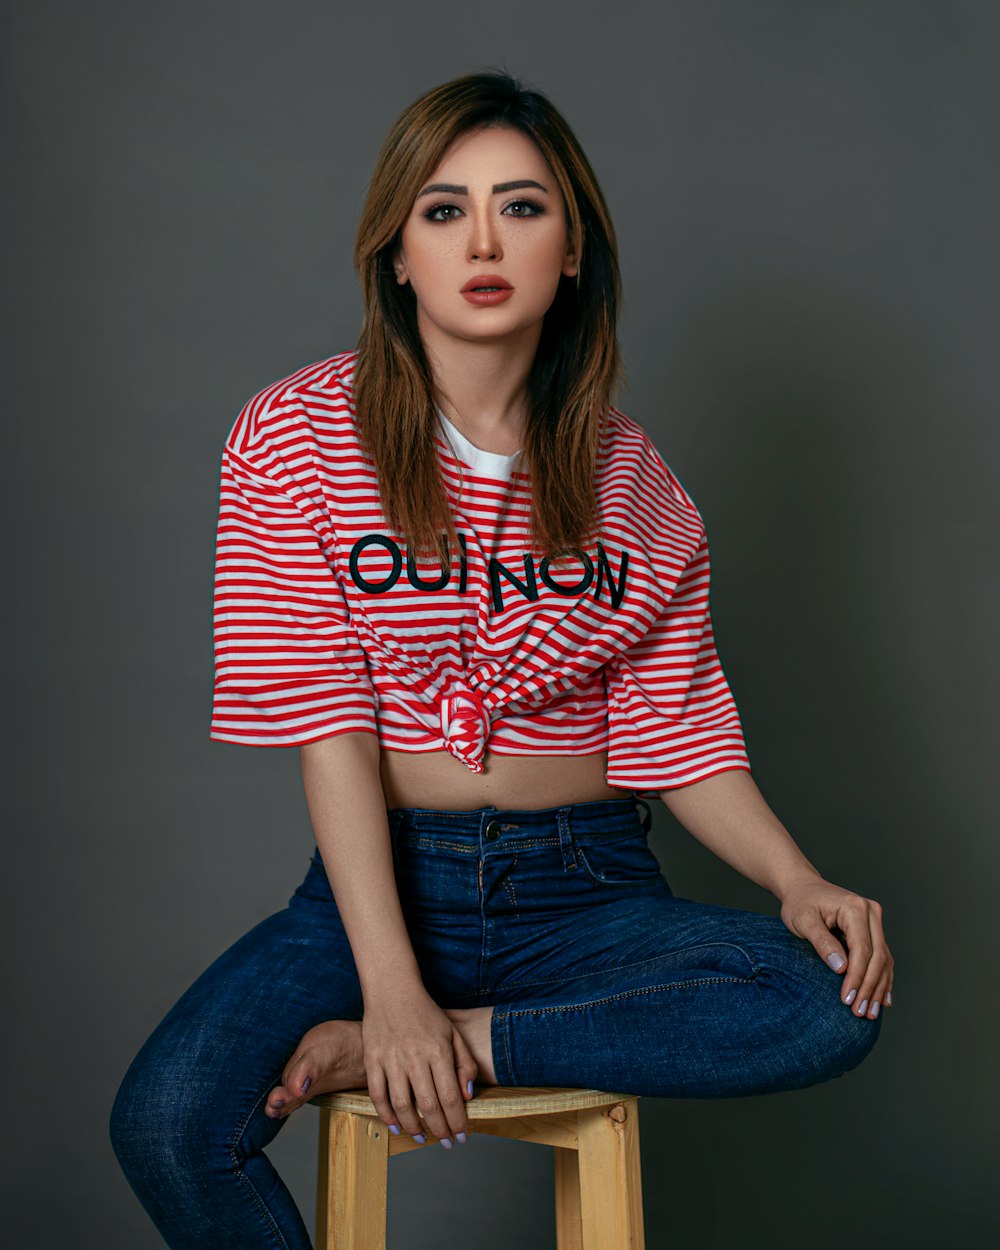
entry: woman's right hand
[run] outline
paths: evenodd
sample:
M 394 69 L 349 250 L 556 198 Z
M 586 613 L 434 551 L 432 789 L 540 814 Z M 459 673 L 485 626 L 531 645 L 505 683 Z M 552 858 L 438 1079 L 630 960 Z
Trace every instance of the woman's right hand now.
M 421 1117 L 434 1135 L 441 1140 L 469 1131 L 465 1108 L 466 1099 L 471 1097 L 469 1082 L 477 1079 L 478 1067 L 467 1044 L 445 1011 L 420 986 L 399 997 L 366 1001 L 361 1027 L 368 1092 L 380 1119 L 389 1127 L 397 1125 L 413 1137 L 422 1134 Z

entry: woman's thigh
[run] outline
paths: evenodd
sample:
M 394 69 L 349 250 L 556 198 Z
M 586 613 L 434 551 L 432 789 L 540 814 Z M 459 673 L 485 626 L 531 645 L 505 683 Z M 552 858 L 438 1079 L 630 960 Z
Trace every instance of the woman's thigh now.
M 210 964 L 172 1007 L 138 1051 L 121 1083 L 111 1115 L 111 1136 L 118 1158 L 133 1184 L 141 1185 L 144 1170 L 156 1171 L 159 1183 L 175 1181 L 175 1188 L 219 1169 L 230 1169 L 271 1141 L 284 1122 L 264 1116 L 263 1104 L 305 1031 L 326 1019 L 362 1019 L 362 994 L 349 942 L 320 865 L 314 862 L 286 908 L 263 919 Z
M 502 1083 L 587 1084 L 664 1096 L 709 1097 L 773 1092 L 801 1087 L 838 1076 L 859 1064 L 877 1040 L 881 1020 L 859 1019 L 840 999 L 841 980 L 807 941 L 790 932 L 779 917 L 674 896 L 664 879 L 643 884 L 592 881 L 595 901 L 569 923 L 539 922 L 531 939 L 505 967 L 497 963 L 487 999 L 494 1007 L 494 1054 Z M 575 1058 L 557 1069 L 550 1057 L 558 1052 Z

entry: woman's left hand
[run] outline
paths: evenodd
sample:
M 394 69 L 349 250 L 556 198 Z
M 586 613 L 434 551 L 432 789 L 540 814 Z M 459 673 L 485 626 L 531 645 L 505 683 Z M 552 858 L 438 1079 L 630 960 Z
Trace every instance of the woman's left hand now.
M 844 975 L 841 998 L 858 1016 L 877 1017 L 881 1003 L 891 1007 L 894 961 L 885 940 L 882 923 L 883 909 L 879 902 L 842 888 L 820 877 L 794 883 L 782 894 L 780 916 L 789 931 L 810 942 L 822 958 L 837 972 Z

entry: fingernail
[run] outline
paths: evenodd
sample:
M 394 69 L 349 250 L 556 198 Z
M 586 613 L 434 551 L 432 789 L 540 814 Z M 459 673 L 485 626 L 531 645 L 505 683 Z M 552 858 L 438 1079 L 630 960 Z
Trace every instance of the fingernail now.
M 879 1015 L 880 1005 L 877 1001 L 873 1005 L 871 1012 L 871 1017 L 875 1018 Z
M 473 1094 L 473 1082 L 471 1078 L 467 1081 L 467 1091 L 470 1096 L 474 1095 Z M 888 995 L 887 1000 L 888 1002 Z
M 847 995 L 844 1000 L 847 1005 L 851 1005 L 853 1003 L 857 993 L 857 988 L 853 988 Z
M 891 991 L 887 991 L 884 1002 L 885 1001 L 886 1005 L 892 1005 L 892 996 Z
M 867 998 L 863 1000 L 860 1006 L 858 1014 L 862 1016 L 864 1015 L 867 1008 L 868 1002 Z
M 422 1133 L 418 1133 L 413 1135 L 413 1140 L 418 1142 L 421 1144 L 425 1143 L 426 1139 L 425 1135 Z
M 303 1094 L 305 1094 L 312 1082 L 311 1076 L 307 1076 L 305 1080 L 302 1083 L 301 1089 Z
M 456 1134 L 456 1138 L 460 1143 L 465 1144 L 467 1140 L 467 1135 L 463 1132 L 459 1132 Z
M 401 1131 L 400 1127 L 394 1124 L 389 1125 L 390 1132 L 396 1135 L 399 1135 Z
M 273 1101 L 272 1106 L 277 1107 L 281 1107 L 285 1105 L 285 1100 L 280 1099 Z
M 844 959 L 839 953 L 833 952 L 827 956 L 827 960 L 834 971 L 839 971 L 844 965 L 846 961 Z
M 440 1139 L 440 1143 L 444 1148 L 449 1150 L 452 1149 L 452 1144 L 451 1140 L 447 1137 Z

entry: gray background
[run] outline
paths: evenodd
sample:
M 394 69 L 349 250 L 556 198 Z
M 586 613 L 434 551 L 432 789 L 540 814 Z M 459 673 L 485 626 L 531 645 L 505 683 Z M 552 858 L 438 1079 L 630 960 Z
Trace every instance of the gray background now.
M 305 871 L 312 840 L 295 753 L 209 743 L 213 550 L 221 444 L 246 397 L 299 366 L 353 345 L 361 313 L 351 243 L 378 144 L 400 110 L 427 87 L 473 69 L 502 64 L 549 94 L 579 135 L 605 190 L 619 232 L 626 296 L 621 332 L 630 379 L 620 405 L 647 428 L 706 516 L 714 561 L 713 604 L 719 649 L 741 706 L 757 783 L 807 854 L 831 880 L 881 900 L 897 969 L 895 999 L 872 1057 L 846 1078 L 792 1094 L 741 1100 L 643 1100 L 641 1114 L 647 1244 L 652 1247 L 926 1247 L 986 1233 L 995 1180 L 994 988 L 996 668 L 997 114 L 998 6 L 963 3 L 508 3 L 498 6 L 68 2 L 6 5 L 7 272 L 8 758 L 5 916 L 10 920 L 4 1224 L 19 1245 L 148 1248 L 163 1245 L 118 1170 L 107 1139 L 108 1107 L 132 1054 L 185 987 L 227 945 L 286 900 Z M 553 1246 L 551 1168 L 545 1148 L 476 1138 L 463 1150 L 422 1152 L 392 1164 L 391 1243 L 418 1250 L 460 1240 L 481 1249 Z M 778 902 L 708 854 L 655 803 L 654 844 L 676 893 L 776 913 Z M 270 1153 L 311 1219 L 317 1113 L 306 1107 L 283 1130 Z

